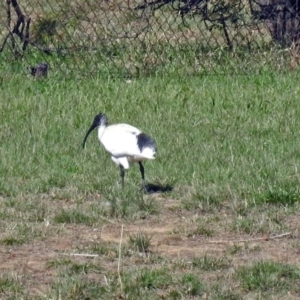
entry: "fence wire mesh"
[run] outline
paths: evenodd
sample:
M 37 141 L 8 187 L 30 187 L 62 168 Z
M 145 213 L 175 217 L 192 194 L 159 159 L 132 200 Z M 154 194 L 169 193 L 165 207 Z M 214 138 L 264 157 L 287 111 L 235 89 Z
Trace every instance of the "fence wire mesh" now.
M 30 66 L 43 62 L 49 63 L 51 69 L 66 73 L 74 72 L 88 74 L 112 74 L 129 76 L 146 75 L 166 70 L 188 74 L 197 73 L 246 73 L 267 68 L 283 69 L 298 67 L 298 45 L 300 37 L 300 1 L 284 0 L 124 0 L 72 0 L 4 0 L 0 15 L 0 53 L 3 58 L 2 65 L 10 61 L 12 66 L 20 64 Z

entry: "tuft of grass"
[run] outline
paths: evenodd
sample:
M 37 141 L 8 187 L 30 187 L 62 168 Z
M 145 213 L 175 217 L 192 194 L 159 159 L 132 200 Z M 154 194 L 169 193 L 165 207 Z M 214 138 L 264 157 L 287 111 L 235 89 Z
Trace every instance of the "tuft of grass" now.
M 248 215 L 242 216 L 244 215 L 239 215 L 233 219 L 231 226 L 232 230 L 248 234 L 269 234 L 282 231 L 285 227 L 283 221 L 284 221 L 283 214 L 274 209 L 266 207 L 266 209 L 258 209 L 258 212 L 254 207 Z
M 222 201 L 218 196 L 210 195 L 203 195 L 202 193 L 198 192 L 197 193 L 193 193 L 192 197 L 188 200 L 183 200 L 184 206 L 186 209 L 191 210 L 196 208 L 200 209 L 205 212 L 212 212 L 216 210 L 220 205 Z
M 101 243 L 95 243 L 88 247 L 89 250 L 93 253 L 106 256 L 110 256 L 117 257 L 118 251 L 117 245 L 113 244 L 100 242 Z
M 186 294 L 193 297 L 197 296 L 201 296 L 204 292 L 204 286 L 203 284 L 198 277 L 192 274 L 186 274 L 182 277 L 181 282 L 181 283 Z
M 58 213 L 53 217 L 53 221 L 57 223 L 69 223 L 82 224 L 91 225 L 96 222 L 96 218 L 93 216 L 87 215 L 87 214 L 80 211 L 78 209 L 68 210 L 63 209 L 63 210 Z
M 46 232 L 44 228 L 39 226 L 22 221 L 18 222 L 20 223 L 14 224 L 12 228 L 6 228 L 4 232 L 5 232 L 5 236 L 1 239 L 0 240 L 0 244 L 6 245 L 9 246 L 19 246 L 25 243 L 28 243 L 35 239 L 41 239 L 45 236 Z
M 102 267 L 98 265 L 91 263 L 74 263 L 70 264 L 67 270 L 67 271 L 71 276 L 75 274 L 79 274 L 96 273 L 101 273 L 102 269 Z
M 123 276 L 124 284 L 125 286 L 124 291 L 128 296 L 139 295 L 143 295 L 144 292 L 148 290 L 159 289 L 165 289 L 172 284 L 173 279 L 169 271 L 165 268 L 154 269 L 144 268 L 137 272 L 131 272 Z
M 243 296 L 236 293 L 229 289 L 228 288 L 227 286 L 221 288 L 219 284 L 212 286 L 212 299 L 219 300 L 240 300 L 244 299 Z
M 111 218 L 116 218 L 139 219 L 144 219 L 150 215 L 157 214 L 158 212 L 157 204 L 156 200 L 147 195 L 143 195 L 143 192 L 138 189 L 136 190 L 125 187 L 123 191 L 119 186 L 115 189 L 107 188 L 104 192 L 102 206 L 102 214 Z
M 24 237 L 17 237 L 9 236 L 11 237 L 6 237 L 0 240 L 0 244 L 8 246 L 18 246 L 24 244 L 26 241 Z
M 42 205 L 44 206 L 37 207 L 30 215 L 29 221 L 34 222 L 43 222 L 47 219 L 48 213 L 46 206 Z
M 53 283 L 51 287 L 50 296 L 53 299 L 79 300 L 84 299 L 107 299 L 107 292 L 108 292 L 107 288 L 100 283 L 94 282 L 96 281 L 91 281 L 87 280 L 80 276 L 74 276 L 70 277 L 64 276 L 66 277 L 61 278 Z
M 6 274 L 5 275 L 4 273 L 0 275 L 0 295 L 4 296 L 10 299 L 16 299 L 20 297 L 21 298 L 24 291 L 24 288 L 17 276 L 14 276 Z
M 142 232 L 138 232 L 140 233 L 134 234 L 129 236 L 129 242 L 128 240 L 129 245 L 136 249 L 140 252 L 145 253 L 149 252 L 149 248 L 151 245 L 151 241 L 152 237 Z
M 52 268 L 58 268 L 62 266 L 66 266 L 71 264 L 72 262 L 70 258 L 60 258 L 62 259 L 58 259 L 52 260 L 47 263 L 47 267 Z
M 289 183 L 283 186 L 279 185 L 274 187 L 270 187 L 262 196 L 261 194 L 260 201 L 263 203 L 271 204 L 273 205 L 288 206 L 292 206 L 296 204 L 298 202 L 300 202 L 300 192 L 298 188 L 298 183 L 294 183 L 293 185 Z
M 212 237 L 214 233 L 214 230 L 204 224 L 199 224 L 194 232 L 194 234 L 207 237 Z
M 228 246 L 227 248 L 227 252 L 231 255 L 235 255 L 238 254 L 243 251 L 244 247 L 238 244 L 233 244 L 232 246 Z
M 158 210 L 157 203 L 154 198 L 141 195 L 137 204 L 138 208 L 139 211 L 144 212 L 145 216 L 156 214 L 158 213 Z
M 243 288 L 247 291 L 274 292 L 283 291 L 287 291 L 292 286 L 294 286 L 295 282 L 299 282 L 300 278 L 300 273 L 299 268 L 284 264 L 276 262 L 270 261 L 259 261 L 250 266 L 246 267 L 242 267 L 236 271 L 236 276 L 241 282 Z
M 199 269 L 206 271 L 214 271 L 219 270 L 226 269 L 230 267 L 230 263 L 227 259 L 223 257 L 219 258 L 205 255 L 206 256 L 201 257 L 197 257 L 193 259 L 192 264 L 194 268 Z

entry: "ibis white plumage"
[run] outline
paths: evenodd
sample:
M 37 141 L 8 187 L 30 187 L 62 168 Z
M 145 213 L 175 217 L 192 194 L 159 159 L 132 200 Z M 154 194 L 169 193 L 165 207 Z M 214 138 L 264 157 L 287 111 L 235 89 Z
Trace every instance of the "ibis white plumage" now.
M 98 138 L 106 150 L 111 155 L 111 159 L 119 166 L 122 183 L 122 187 L 124 184 L 125 170 L 129 168 L 130 164 L 134 163 L 138 163 L 141 172 L 143 189 L 145 189 L 145 176 L 144 167 L 142 163 L 145 160 L 150 160 L 155 159 L 157 150 L 155 141 L 149 136 L 137 128 L 127 124 L 120 124 L 108 125 L 108 120 L 105 114 L 101 113 L 95 116 L 92 124 L 86 134 L 83 143 L 83 149 L 90 133 L 96 128 L 98 129 Z

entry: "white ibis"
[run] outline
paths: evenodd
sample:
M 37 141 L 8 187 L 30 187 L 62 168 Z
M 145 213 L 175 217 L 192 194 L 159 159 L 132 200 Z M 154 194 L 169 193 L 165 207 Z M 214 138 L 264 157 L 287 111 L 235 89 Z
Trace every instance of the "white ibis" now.
M 90 133 L 96 128 L 98 128 L 98 138 L 104 147 L 110 154 L 112 159 L 120 168 L 120 174 L 122 182 L 122 186 L 124 187 L 124 183 L 125 169 L 129 169 L 129 164 L 138 162 L 142 178 L 142 185 L 145 190 L 145 183 L 144 168 L 142 161 L 150 159 L 155 159 L 156 151 L 156 145 L 154 140 L 140 130 L 128 124 L 116 124 L 108 126 L 108 120 L 105 114 L 99 113 L 94 119 L 92 124 L 86 134 L 83 143 L 83 149 Z

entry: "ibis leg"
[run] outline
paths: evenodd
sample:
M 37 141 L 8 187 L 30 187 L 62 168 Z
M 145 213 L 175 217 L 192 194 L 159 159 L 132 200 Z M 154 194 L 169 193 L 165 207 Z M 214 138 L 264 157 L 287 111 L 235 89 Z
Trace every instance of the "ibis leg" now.
M 124 187 L 124 183 L 125 171 L 124 167 L 121 165 L 120 166 L 120 173 L 122 185 L 122 187 Z
M 144 167 L 142 163 L 143 162 L 139 162 L 139 165 L 142 178 L 142 188 L 145 189 L 145 178 L 144 171 Z

